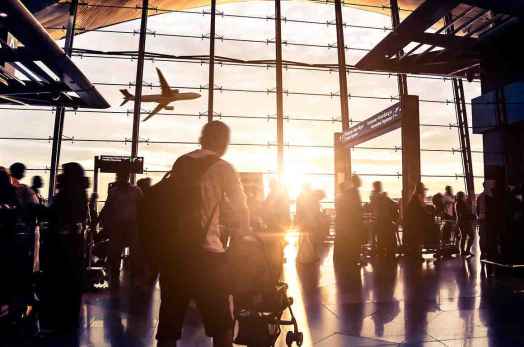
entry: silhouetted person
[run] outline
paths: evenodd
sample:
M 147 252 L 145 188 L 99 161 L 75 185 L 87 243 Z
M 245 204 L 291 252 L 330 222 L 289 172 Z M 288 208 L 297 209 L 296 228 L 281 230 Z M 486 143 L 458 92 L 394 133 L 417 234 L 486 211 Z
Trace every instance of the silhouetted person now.
M 421 254 L 424 238 L 424 234 L 430 223 L 432 223 L 432 216 L 428 211 L 426 207 L 425 200 L 426 192 L 427 190 L 423 183 L 418 183 L 413 194 L 408 203 L 407 209 L 404 218 L 403 233 L 404 233 L 403 237 L 406 244 L 409 256 L 415 260 L 422 259 L 422 254 Z
M 43 205 L 45 204 L 45 200 L 42 195 L 40 190 L 43 186 L 43 180 L 41 176 L 35 176 L 32 178 L 32 182 L 31 189 L 34 193 L 35 194 L 39 204 Z
M 143 178 L 142 178 L 137 181 L 137 185 L 140 189 L 144 195 L 148 193 L 151 188 L 152 184 L 152 182 L 151 178 L 147 177 Z
M 37 226 L 35 230 L 34 251 L 34 260 L 33 271 L 38 273 L 40 265 L 40 250 L 41 228 L 40 222 L 41 221 L 37 220 Z M 40 190 L 43 186 L 43 180 L 41 176 L 34 176 L 32 179 L 31 189 L 35 196 L 37 203 L 40 207 L 44 207 L 46 205 L 46 201 L 42 195 Z M 37 209 L 35 212 L 37 216 L 40 214 Z
M 290 215 L 289 208 L 290 204 L 288 192 L 286 190 L 279 181 L 273 178 L 270 182 L 269 186 L 270 190 L 264 202 L 263 208 L 264 210 L 264 223 L 268 226 L 269 231 L 279 233 L 285 233 L 290 225 Z
M 495 226 L 491 225 L 490 220 L 488 220 L 488 207 L 493 205 L 494 194 L 493 190 L 494 182 L 492 181 L 485 181 L 483 184 L 484 191 L 477 197 L 476 211 L 479 224 L 479 245 L 481 253 L 480 258 L 483 259 L 487 259 L 488 253 L 488 229 Z
M 39 201 L 35 193 L 25 184 L 21 182 L 26 173 L 26 166 L 19 162 L 11 165 L 9 169 L 11 176 L 11 182 L 16 192 L 18 203 L 16 241 L 13 251 L 16 255 L 16 259 L 12 265 L 15 267 L 14 272 L 17 275 L 12 279 L 16 284 L 16 288 L 18 299 L 24 304 L 31 304 L 32 300 L 32 275 L 36 265 L 38 268 L 38 257 L 39 231 L 37 223 L 37 209 Z
M 12 183 L 11 177 L 9 173 L 6 168 L 0 166 L 0 204 L 16 204 L 16 192 L 14 187 Z
M 297 197 L 296 204 L 296 208 L 295 223 L 299 230 L 305 232 L 311 229 L 313 223 L 310 217 L 309 212 L 312 208 L 310 206 L 312 202 L 312 189 L 310 183 L 304 183 L 302 187 L 301 191 Z
M 318 234 L 320 227 L 320 199 L 323 198 L 319 195 L 319 191 L 312 190 L 309 184 L 304 184 L 302 190 L 297 199 L 296 208 L 296 224 L 300 233 L 298 244 L 298 251 L 296 261 L 300 263 L 307 264 L 313 263 L 319 260 L 318 245 Z
M 443 216 L 442 216 L 444 223 L 442 234 L 442 238 L 445 243 L 450 242 L 456 230 L 457 217 L 455 207 L 456 199 L 453 193 L 453 190 L 451 186 L 445 186 L 445 192 L 442 197 L 443 207 Z
M 157 334 L 158 346 L 175 346 L 176 342 L 181 336 L 184 319 L 190 300 L 195 301 L 204 323 L 206 335 L 213 338 L 213 344 L 217 347 L 232 347 L 234 322 L 230 310 L 231 276 L 226 260 L 226 246 L 223 242 L 224 230 L 219 223 L 224 205 L 228 205 L 229 216 L 227 221 L 233 245 L 242 234 L 249 232 L 249 215 L 243 188 L 235 169 L 225 160 L 220 159 L 225 153 L 230 142 L 230 128 L 220 121 L 211 121 L 203 127 L 200 139 L 202 148 L 184 155 L 177 159 L 169 176 L 165 178 L 172 188 L 173 193 L 172 200 L 184 195 L 185 200 L 182 204 L 175 201 L 165 201 L 176 209 L 168 217 L 176 222 L 175 230 L 170 231 L 166 243 L 170 245 L 160 270 L 161 302 L 159 324 Z
M 24 164 L 18 162 L 11 165 L 9 169 L 11 176 L 12 184 L 16 191 L 19 202 L 23 208 L 30 208 L 31 205 L 38 202 L 36 197 L 33 191 L 26 185 L 20 181 L 25 177 L 26 168 Z
M 139 259 L 138 242 L 138 215 L 137 207 L 142 195 L 141 189 L 130 183 L 130 172 L 126 170 L 116 173 L 116 181 L 111 187 L 109 191 L 106 203 L 100 213 L 99 218 L 110 240 L 109 245 L 109 252 L 108 256 L 110 273 L 110 286 L 114 289 L 118 289 L 120 282 L 119 278 L 122 252 L 125 248 L 129 246 L 130 260 L 130 267 L 132 276 L 138 275 L 138 267 L 137 260 Z
M 365 229 L 363 221 L 363 213 L 361 200 L 359 190 L 361 183 L 359 176 L 353 174 L 351 181 L 344 183 L 344 188 L 337 199 L 336 223 L 337 227 L 335 243 L 335 261 L 343 263 L 346 265 L 357 265 L 360 261 L 361 246 L 365 236 Z
M 290 226 L 291 221 L 289 208 L 290 204 L 289 196 L 287 191 L 277 179 L 273 178 L 270 182 L 268 195 L 263 203 L 263 212 L 262 214 L 264 223 L 267 227 L 267 229 L 270 234 L 269 246 L 271 263 L 274 268 L 275 276 L 279 276 L 282 270 L 284 259 L 284 242 L 285 236 Z
M 395 236 L 397 225 L 395 224 L 398 217 L 397 208 L 395 202 L 388 197 L 387 193 L 382 191 L 382 183 L 378 181 L 373 183 L 374 190 L 373 191 L 370 198 L 370 205 L 374 220 L 373 227 L 376 238 L 377 253 L 379 256 L 384 255 L 389 256 L 394 255 L 395 240 Z
M 378 238 L 379 232 L 379 226 L 377 222 L 377 217 L 381 209 L 381 200 L 383 192 L 382 189 L 382 182 L 378 181 L 372 182 L 373 189 L 370 195 L 369 205 L 373 219 L 372 227 L 370 231 L 371 237 L 371 243 L 374 249 L 377 250 Z
M 474 231 L 473 227 L 474 217 L 472 208 L 469 197 L 466 197 L 465 192 L 458 192 L 456 200 L 456 210 L 457 216 L 458 226 L 460 233 L 460 252 L 462 255 L 467 257 L 472 256 L 471 249 L 473 244 L 474 238 Z
M 84 233 L 88 217 L 88 203 L 86 191 L 89 183 L 83 169 L 78 163 L 71 162 L 62 165 L 62 174 L 57 176 L 57 186 L 58 192 L 53 198 L 49 210 L 49 230 L 44 240 L 45 244 L 43 255 L 42 267 L 45 275 L 45 284 L 42 297 L 42 317 L 45 328 L 66 332 L 73 332 L 78 328 L 85 269 Z
M 13 285 L 14 270 L 12 266 L 15 258 L 13 246 L 15 243 L 15 236 L 17 220 L 17 210 L 19 205 L 15 189 L 11 182 L 11 177 L 5 168 L 0 167 L 0 273 L 3 279 L 0 289 L 0 310 L 5 309 L 4 305 L 9 306 L 12 302 L 15 288 Z
M 508 225 L 509 225 L 507 216 L 508 210 L 506 186 L 505 188 L 504 179 L 500 178 L 493 181 L 493 197 L 486 199 L 486 204 L 487 222 L 488 226 L 487 231 L 487 259 L 494 261 L 505 261 L 500 257 L 505 255 L 499 252 L 502 250 L 501 245 L 502 234 L 507 232 Z
M 436 193 L 436 194 L 432 196 L 432 203 L 434 207 L 434 215 L 439 217 L 442 218 L 444 213 L 443 195 L 440 193 Z
M 323 243 L 329 232 L 329 228 L 330 222 L 329 217 L 322 208 L 321 201 L 325 199 L 326 195 L 323 190 L 318 189 L 313 191 L 312 197 L 313 201 L 313 209 L 312 211 L 315 215 L 317 227 L 314 230 L 314 240 L 318 255 L 320 253 Z

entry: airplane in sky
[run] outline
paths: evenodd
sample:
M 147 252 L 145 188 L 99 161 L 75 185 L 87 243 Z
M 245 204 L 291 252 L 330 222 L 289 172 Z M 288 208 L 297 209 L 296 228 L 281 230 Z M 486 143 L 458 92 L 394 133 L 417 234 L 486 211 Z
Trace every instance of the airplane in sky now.
M 154 110 L 143 120 L 145 122 L 163 109 L 168 110 L 174 110 L 174 106 L 168 106 L 172 102 L 183 100 L 190 100 L 200 98 L 201 94 L 193 92 L 181 92 L 177 89 L 172 89 L 161 72 L 160 69 L 156 68 L 158 74 L 161 90 L 161 94 L 142 95 L 141 100 L 143 102 L 154 102 L 158 104 Z M 119 91 L 124 95 L 124 100 L 120 106 L 122 106 L 128 102 L 135 99 L 135 96 L 131 94 L 128 90 L 123 89 Z

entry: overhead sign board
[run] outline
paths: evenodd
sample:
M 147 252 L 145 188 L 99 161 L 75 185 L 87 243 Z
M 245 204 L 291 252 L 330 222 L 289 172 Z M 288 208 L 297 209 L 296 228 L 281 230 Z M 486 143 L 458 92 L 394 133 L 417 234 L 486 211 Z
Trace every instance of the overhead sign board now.
M 102 155 L 95 157 L 95 168 L 105 173 L 116 173 L 120 171 L 129 171 L 130 173 L 141 174 L 143 173 L 144 163 L 144 157 L 138 157 L 133 159 L 129 156 L 118 156 Z
M 395 104 L 352 127 L 343 133 L 341 137 L 341 145 L 348 147 L 352 147 L 382 135 L 393 130 L 400 128 L 401 124 L 401 108 L 400 103 Z

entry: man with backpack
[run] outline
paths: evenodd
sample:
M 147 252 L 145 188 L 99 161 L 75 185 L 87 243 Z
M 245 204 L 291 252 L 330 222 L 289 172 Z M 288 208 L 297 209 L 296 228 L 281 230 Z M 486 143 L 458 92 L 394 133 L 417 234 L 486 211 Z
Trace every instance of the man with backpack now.
M 229 286 L 231 269 L 226 260 L 227 241 L 230 237 L 232 243 L 241 235 L 249 232 L 249 217 L 245 194 L 235 169 L 225 160 L 220 159 L 226 152 L 230 139 L 230 128 L 220 121 L 211 121 L 204 126 L 200 137 L 201 149 L 186 154 L 177 159 L 171 172 L 159 183 L 151 188 L 150 194 L 145 196 L 142 206 L 144 207 L 141 228 L 142 237 L 148 239 L 146 246 L 148 255 L 159 255 L 161 298 L 161 305 L 157 337 L 159 347 L 174 347 L 181 336 L 185 314 L 190 301 L 194 300 L 203 320 L 207 337 L 212 337 L 215 347 L 232 347 L 234 321 L 233 321 Z M 225 223 L 230 234 L 226 235 L 220 223 Z

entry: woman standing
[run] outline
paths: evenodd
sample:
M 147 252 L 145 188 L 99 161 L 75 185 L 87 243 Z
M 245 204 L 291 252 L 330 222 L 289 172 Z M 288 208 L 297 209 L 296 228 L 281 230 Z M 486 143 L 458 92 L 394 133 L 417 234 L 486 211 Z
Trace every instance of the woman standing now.
M 423 183 L 418 183 L 412 196 L 409 202 L 406 210 L 403 228 L 403 238 L 406 244 L 409 255 L 415 260 L 422 260 L 422 253 L 421 255 L 424 239 L 424 233 L 432 221 L 432 217 L 426 208 L 425 199 L 427 190 Z
M 458 192 L 457 195 L 456 209 L 458 221 L 458 225 L 460 232 L 460 251 L 463 256 L 468 257 L 472 256 L 471 250 L 473 243 L 474 239 L 473 224 L 474 217 L 471 204 L 469 198 L 467 198 L 464 192 Z
M 14 293 L 13 280 L 14 275 L 12 266 L 14 259 L 13 245 L 15 244 L 15 235 L 16 231 L 18 202 L 16 192 L 14 187 L 11 183 L 11 179 L 9 174 L 5 168 L 0 167 L 0 273 L 4 280 L 0 288 L 0 313 L 7 311 L 12 303 Z
M 77 163 L 67 163 L 62 166 L 63 173 L 57 177 L 57 183 L 58 193 L 54 196 L 49 209 L 49 232 L 46 240 L 45 261 L 43 268 L 46 278 L 43 302 L 43 313 L 44 323 L 49 324 L 49 329 L 72 333 L 78 326 L 84 275 L 84 232 L 88 217 L 88 205 L 86 189 L 88 188 L 88 180 L 85 176 L 83 168 Z

